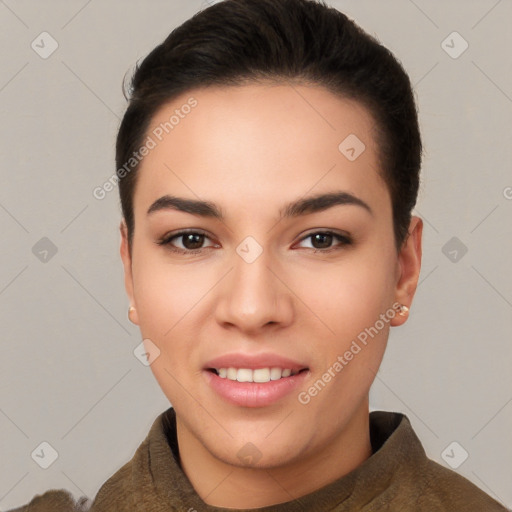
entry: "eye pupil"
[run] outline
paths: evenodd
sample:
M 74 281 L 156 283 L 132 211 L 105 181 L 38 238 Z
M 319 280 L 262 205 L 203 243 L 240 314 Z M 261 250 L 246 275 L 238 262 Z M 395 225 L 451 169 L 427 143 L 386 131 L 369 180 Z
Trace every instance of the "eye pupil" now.
M 328 248 L 331 246 L 332 242 L 333 235 L 325 233 L 318 233 L 314 235 L 313 236 L 313 245 L 314 247 L 319 249 L 324 248 Z M 316 247 L 314 243 L 318 241 L 320 241 L 321 246 L 322 245 L 322 241 L 324 242 L 322 247 Z M 327 244 L 326 242 L 325 244 L 326 240 L 327 238 Z
M 191 233 L 183 235 L 183 245 L 188 249 L 196 249 L 201 248 L 202 245 L 204 241 L 204 235 L 196 233 Z M 187 243 L 191 241 L 192 242 L 192 246 L 191 246 Z

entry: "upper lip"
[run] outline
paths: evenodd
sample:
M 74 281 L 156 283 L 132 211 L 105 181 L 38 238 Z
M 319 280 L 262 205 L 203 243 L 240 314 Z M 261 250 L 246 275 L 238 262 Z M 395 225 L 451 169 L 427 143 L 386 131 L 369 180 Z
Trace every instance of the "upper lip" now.
M 208 361 L 205 365 L 205 369 L 214 369 L 234 367 L 238 369 L 243 368 L 247 369 L 270 368 L 277 367 L 275 368 L 289 369 L 296 372 L 308 368 L 308 366 L 288 358 L 276 354 L 268 353 L 253 354 L 241 353 L 230 353 L 215 358 Z

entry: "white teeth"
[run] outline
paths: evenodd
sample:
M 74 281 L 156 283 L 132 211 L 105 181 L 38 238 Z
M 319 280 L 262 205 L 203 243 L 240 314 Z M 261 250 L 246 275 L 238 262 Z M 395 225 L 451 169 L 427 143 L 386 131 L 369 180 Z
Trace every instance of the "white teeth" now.
M 236 380 L 239 382 L 253 382 L 253 371 L 249 369 L 238 369 L 237 374 Z
M 270 369 L 270 379 L 273 380 L 277 380 L 281 378 L 282 373 L 282 369 L 280 368 L 275 367 Z
M 291 369 L 284 369 L 276 367 L 268 368 L 261 368 L 253 370 L 252 369 L 242 368 L 237 369 L 233 367 L 227 368 L 217 368 L 216 371 L 219 377 L 234 381 L 243 382 L 249 382 L 264 383 L 277 380 L 288 377 L 292 375 Z M 292 374 L 295 375 L 297 371 Z
M 261 369 L 257 369 L 253 371 L 253 382 L 262 383 L 269 382 L 270 380 L 270 369 L 268 368 L 263 368 Z

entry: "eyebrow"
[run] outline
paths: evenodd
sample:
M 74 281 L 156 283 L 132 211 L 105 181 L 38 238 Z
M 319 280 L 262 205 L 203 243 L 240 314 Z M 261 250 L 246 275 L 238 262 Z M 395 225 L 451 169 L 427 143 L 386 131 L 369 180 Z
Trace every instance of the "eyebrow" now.
M 353 205 L 364 208 L 373 216 L 373 211 L 367 203 L 350 193 L 342 191 L 329 193 L 320 194 L 299 199 L 286 205 L 279 212 L 281 218 L 291 218 L 323 211 L 339 205 Z M 198 216 L 224 220 L 224 216 L 220 207 L 214 203 L 206 201 L 182 198 L 169 195 L 165 195 L 156 200 L 150 207 L 147 212 L 148 215 L 163 210 L 176 210 Z

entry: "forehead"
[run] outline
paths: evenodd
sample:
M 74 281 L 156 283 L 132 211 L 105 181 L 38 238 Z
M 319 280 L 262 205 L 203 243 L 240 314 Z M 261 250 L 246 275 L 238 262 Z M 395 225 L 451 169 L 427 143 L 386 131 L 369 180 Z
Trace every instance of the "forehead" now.
M 159 109 L 151 122 L 146 135 L 153 149 L 143 159 L 140 167 L 137 188 L 145 204 L 170 191 L 186 196 L 215 197 L 220 201 L 229 198 L 243 202 L 265 198 L 269 201 L 286 195 L 301 196 L 308 192 L 342 188 L 358 195 L 373 196 L 375 201 L 386 200 L 387 189 L 380 176 L 373 117 L 362 105 L 333 94 L 319 86 L 251 84 L 252 85 L 196 89 L 181 95 Z

